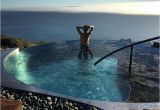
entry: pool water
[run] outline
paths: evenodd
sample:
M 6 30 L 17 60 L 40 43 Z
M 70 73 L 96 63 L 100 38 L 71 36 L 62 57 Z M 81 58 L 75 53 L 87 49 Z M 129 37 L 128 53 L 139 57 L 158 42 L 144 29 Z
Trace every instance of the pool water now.
M 95 61 L 96 61 L 101 57 L 95 56 L 91 59 L 78 59 L 76 55 L 69 51 L 60 51 L 60 49 L 56 49 L 51 46 L 49 46 L 53 48 L 48 48 L 41 46 L 41 47 L 25 49 L 20 52 L 13 55 L 7 59 L 4 63 L 5 68 L 7 72 L 13 76 L 18 80 L 28 85 L 30 85 L 49 91 L 69 96 L 86 99 L 106 101 L 124 101 L 128 99 L 130 89 L 128 81 L 123 77 L 118 74 L 117 65 L 118 67 L 118 60 L 115 58 L 109 58 L 104 60 L 96 66 L 93 65 Z

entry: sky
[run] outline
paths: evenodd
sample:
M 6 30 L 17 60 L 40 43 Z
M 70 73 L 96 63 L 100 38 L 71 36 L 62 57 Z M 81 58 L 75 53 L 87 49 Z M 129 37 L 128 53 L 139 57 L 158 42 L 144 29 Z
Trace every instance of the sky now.
M 143 14 L 156 15 L 160 15 L 160 0 L 1 0 L 1 10 L 23 11 L 58 11 L 77 12 L 103 12 L 114 13 L 133 14 Z

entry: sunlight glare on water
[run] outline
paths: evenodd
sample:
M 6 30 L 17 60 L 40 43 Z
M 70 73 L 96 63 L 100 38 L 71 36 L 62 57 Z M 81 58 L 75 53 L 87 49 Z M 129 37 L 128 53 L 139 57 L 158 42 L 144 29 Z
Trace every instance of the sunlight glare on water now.
M 33 83 L 33 79 L 29 74 L 27 70 L 27 64 L 28 56 L 22 52 L 19 52 L 15 54 L 16 55 L 11 56 L 11 62 L 6 62 L 5 64 L 6 68 L 15 68 L 13 69 L 8 73 L 10 73 L 12 74 L 15 75 L 16 79 L 18 79 L 20 81 L 24 82 L 26 84 L 31 84 Z M 14 61 L 14 66 L 13 64 Z M 17 73 L 15 74 L 13 73 Z M 12 58 L 13 57 L 15 58 Z

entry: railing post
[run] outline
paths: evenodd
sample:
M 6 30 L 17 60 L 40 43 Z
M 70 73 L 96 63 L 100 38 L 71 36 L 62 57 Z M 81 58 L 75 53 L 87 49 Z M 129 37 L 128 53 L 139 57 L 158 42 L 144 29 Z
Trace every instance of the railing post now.
M 133 44 L 131 47 L 130 53 L 129 66 L 129 73 L 128 77 L 131 78 L 132 68 L 132 63 L 133 51 Z

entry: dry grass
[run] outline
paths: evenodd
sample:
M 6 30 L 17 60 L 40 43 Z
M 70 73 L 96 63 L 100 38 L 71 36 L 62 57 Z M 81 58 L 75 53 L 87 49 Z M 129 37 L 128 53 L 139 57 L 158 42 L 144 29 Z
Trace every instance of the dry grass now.
M 23 108 L 22 102 L 14 100 L 8 99 L 0 99 L 1 110 L 22 110 Z

